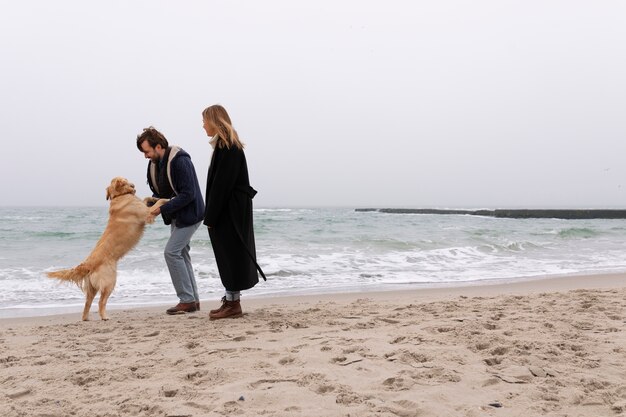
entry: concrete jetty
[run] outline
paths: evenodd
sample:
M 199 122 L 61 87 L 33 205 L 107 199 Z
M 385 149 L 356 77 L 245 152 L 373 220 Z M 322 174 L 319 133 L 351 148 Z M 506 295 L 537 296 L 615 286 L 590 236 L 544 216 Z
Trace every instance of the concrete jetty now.
M 547 218 L 570 219 L 626 219 L 626 209 L 506 209 L 484 210 L 465 210 L 443 209 L 416 209 L 394 208 L 358 208 L 354 211 L 361 212 L 376 212 L 396 214 L 423 214 L 458 215 L 469 215 L 484 216 L 500 218 L 516 218 L 520 219 L 529 218 Z

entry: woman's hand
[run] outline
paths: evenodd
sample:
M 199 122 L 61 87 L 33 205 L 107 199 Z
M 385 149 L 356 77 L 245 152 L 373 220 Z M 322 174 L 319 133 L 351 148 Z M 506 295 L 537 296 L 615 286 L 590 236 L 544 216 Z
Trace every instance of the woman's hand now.
M 157 206 L 157 207 L 153 209 L 150 211 L 150 215 L 155 216 L 159 215 L 161 213 L 160 206 Z

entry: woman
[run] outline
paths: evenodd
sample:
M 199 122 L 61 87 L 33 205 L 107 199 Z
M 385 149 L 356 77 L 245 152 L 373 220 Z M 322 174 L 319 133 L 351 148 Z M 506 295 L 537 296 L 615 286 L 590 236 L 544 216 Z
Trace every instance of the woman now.
M 256 260 L 256 255 L 253 225 L 252 199 L 257 192 L 250 186 L 246 160 L 242 144 L 225 109 L 219 105 L 213 105 L 203 111 L 203 126 L 207 134 L 211 138 L 210 143 L 214 150 L 208 172 L 204 224 L 207 226 L 222 283 L 225 288 L 225 294 L 220 308 L 210 311 L 209 317 L 212 321 L 216 319 L 240 317 L 243 315 L 240 303 L 240 291 L 254 287 L 259 282 L 257 270 L 266 279 Z

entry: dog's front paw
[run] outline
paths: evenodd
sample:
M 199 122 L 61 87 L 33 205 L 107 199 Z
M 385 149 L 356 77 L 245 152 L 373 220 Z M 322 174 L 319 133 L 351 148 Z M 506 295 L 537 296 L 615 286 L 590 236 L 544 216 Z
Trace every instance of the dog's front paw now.
M 143 199 L 144 204 L 149 207 L 153 206 L 158 200 L 157 198 L 153 197 L 147 197 Z

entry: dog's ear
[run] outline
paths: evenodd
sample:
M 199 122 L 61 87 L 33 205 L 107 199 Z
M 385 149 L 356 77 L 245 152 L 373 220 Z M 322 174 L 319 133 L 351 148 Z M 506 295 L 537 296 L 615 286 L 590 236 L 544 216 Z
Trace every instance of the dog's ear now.
M 123 186 L 124 181 L 119 177 L 116 177 L 114 180 L 114 189 L 119 192 Z
M 120 182 L 120 177 L 116 177 L 112 179 L 110 184 L 107 188 L 107 200 L 109 200 L 119 194 Z

